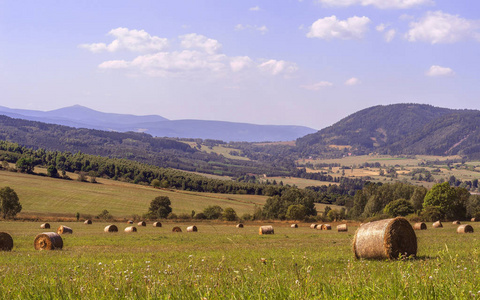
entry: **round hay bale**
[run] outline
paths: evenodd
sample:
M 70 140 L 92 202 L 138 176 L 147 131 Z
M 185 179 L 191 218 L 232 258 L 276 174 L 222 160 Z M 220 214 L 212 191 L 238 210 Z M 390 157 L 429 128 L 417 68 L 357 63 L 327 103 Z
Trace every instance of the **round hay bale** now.
M 153 225 L 153 227 L 162 227 L 162 223 L 160 222 L 154 222 Z
M 323 224 L 317 224 L 315 228 L 315 229 L 320 230 L 322 229 Z
M 60 225 L 57 230 L 57 233 L 60 234 L 73 234 L 73 230 L 69 227 L 62 225 Z
M 440 220 L 438 221 L 433 223 L 432 226 L 434 228 L 443 228 L 443 225 Z
M 415 231 L 416 230 L 427 230 L 427 226 L 426 224 L 422 222 L 417 222 L 419 223 L 415 223 L 413 227 Z
M 136 232 L 137 232 L 137 228 L 133 226 L 128 226 L 130 227 L 126 227 L 124 231 L 127 233 Z
M 471 222 L 478 222 L 479 220 L 479 218 L 475 218 L 475 217 L 471 219 Z
M 10 234 L 9 234 L 5 232 L 0 232 L 0 250 L 3 251 L 11 251 L 13 247 L 13 239 Z
M 340 232 L 347 232 L 348 230 L 347 224 L 341 224 L 337 226 L 337 231 Z
M 50 224 L 48 223 L 44 223 L 40 225 L 40 228 L 43 229 L 50 229 Z
M 115 225 L 109 225 L 104 228 L 104 232 L 118 232 L 118 227 Z
M 133 220 L 129 220 L 128 219 L 127 224 L 133 224 L 134 223 Z
M 182 232 L 181 228 L 176 226 L 177 227 L 173 227 L 172 232 Z
M 187 227 L 187 232 L 197 232 L 198 230 L 196 226 L 195 225 Z
M 291 224 L 291 226 L 289 227 L 294 228 L 298 228 L 298 224 L 294 223 L 296 224 Z
M 311 230 L 312 229 L 316 229 L 317 225 L 318 224 L 314 224 L 314 223 L 310 225 Z
M 84 224 L 87 225 L 91 225 L 92 224 L 92 220 L 88 219 L 84 221 Z
M 59 250 L 63 248 L 63 241 L 61 237 L 58 233 L 50 232 L 43 232 L 45 233 L 38 234 L 35 238 L 34 242 L 34 246 L 35 250 Z
M 260 235 L 269 234 L 274 234 L 274 230 L 273 226 L 269 225 L 267 226 L 260 226 L 259 229 L 259 233 Z
M 236 228 L 244 228 L 244 225 L 241 223 L 240 223 L 236 225 Z
M 145 221 L 141 221 L 136 224 L 139 226 L 146 226 L 146 222 Z
M 356 258 L 379 259 L 396 259 L 402 256 L 415 256 L 417 252 L 417 239 L 414 231 L 411 225 L 405 218 L 399 217 L 393 219 L 389 219 L 366 223 L 357 229 L 353 243 L 353 250 Z
M 465 224 L 464 225 L 460 225 L 457 229 L 457 233 L 473 233 L 474 231 L 473 227 L 471 225 Z
M 462 223 L 460 221 L 456 220 L 457 221 L 453 221 L 452 224 L 455 225 L 459 225 Z
M 322 224 L 321 226 L 321 230 L 330 230 L 332 229 L 330 224 Z

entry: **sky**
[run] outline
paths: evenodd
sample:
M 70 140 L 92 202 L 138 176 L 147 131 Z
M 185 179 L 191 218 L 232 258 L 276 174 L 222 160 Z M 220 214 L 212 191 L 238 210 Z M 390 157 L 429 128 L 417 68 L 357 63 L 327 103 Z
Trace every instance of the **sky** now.
M 272 125 L 299 125 L 322 129 L 357 111 L 371 106 L 398 103 L 419 103 L 458 109 L 480 109 L 480 1 L 472 0 L 179 0 L 172 1 L 116 0 L 14 1 L 0 0 L 0 106 L 47 111 L 78 104 L 103 112 L 142 115 L 159 115 L 172 120 L 185 119 L 215 120 Z

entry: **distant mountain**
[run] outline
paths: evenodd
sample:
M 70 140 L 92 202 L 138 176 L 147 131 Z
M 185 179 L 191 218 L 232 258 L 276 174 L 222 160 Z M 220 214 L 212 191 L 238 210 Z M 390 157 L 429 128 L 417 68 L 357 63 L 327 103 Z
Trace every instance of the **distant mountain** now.
M 314 152 L 329 146 L 348 146 L 351 152 L 358 154 L 364 154 L 372 152 L 391 154 L 459 155 L 471 157 L 480 157 L 480 111 L 474 110 L 457 110 L 442 108 L 419 104 L 394 104 L 385 106 L 376 106 L 365 109 L 351 115 L 328 127 L 307 136 L 297 139 L 297 146 L 305 152 Z
M 131 131 L 147 133 L 157 137 L 167 137 L 190 138 L 212 139 L 226 141 L 242 141 L 251 142 L 274 141 L 291 141 L 317 130 L 302 126 L 274 125 L 262 125 L 217 121 L 187 120 L 169 120 L 163 117 L 154 115 L 140 116 L 99 112 L 79 105 L 73 106 L 45 112 L 32 110 L 12 109 L 0 106 L 0 113 L 10 117 L 80 128 L 125 132 Z

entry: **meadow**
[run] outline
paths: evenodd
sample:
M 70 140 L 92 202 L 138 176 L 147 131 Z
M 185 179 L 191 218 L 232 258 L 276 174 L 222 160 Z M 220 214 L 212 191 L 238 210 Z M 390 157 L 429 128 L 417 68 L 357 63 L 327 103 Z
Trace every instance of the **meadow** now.
M 444 224 L 444 228 L 432 229 L 430 223 L 427 231 L 416 231 L 419 246 L 417 258 L 394 261 L 380 260 L 358 260 L 353 257 L 352 242 L 356 226 L 350 223 L 347 233 L 309 229 L 309 224 L 300 224 L 299 228 L 292 228 L 286 223 L 270 223 L 275 229 L 274 235 L 258 235 L 259 223 L 247 223 L 244 228 L 236 228 L 234 223 L 197 222 L 198 232 L 190 233 L 185 232 L 186 227 L 193 224 L 164 222 L 162 228 L 154 228 L 149 222 L 146 227 L 137 227 L 139 232 L 127 234 L 122 231 L 128 224 L 116 223 L 120 231 L 116 233 L 104 233 L 103 229 L 108 223 L 95 222 L 91 225 L 85 225 L 81 222 L 51 223 L 52 229 L 42 230 L 39 222 L 0 222 L 0 230 L 11 234 L 14 240 L 14 250 L 0 254 L 0 298 L 6 299 L 268 299 L 463 299 L 480 297 L 479 261 L 480 242 L 479 233 L 457 234 L 453 224 Z M 33 246 L 34 237 L 42 231 L 54 231 L 61 223 L 74 229 L 72 235 L 62 235 L 64 246 L 62 250 L 36 251 Z M 183 233 L 171 233 L 172 226 L 181 226 Z M 476 223 L 471 223 L 477 231 Z

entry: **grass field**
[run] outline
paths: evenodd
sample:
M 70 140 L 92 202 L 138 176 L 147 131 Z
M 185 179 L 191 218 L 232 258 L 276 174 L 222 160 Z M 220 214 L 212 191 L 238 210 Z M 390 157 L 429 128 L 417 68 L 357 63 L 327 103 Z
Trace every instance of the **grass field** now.
M 416 232 L 419 246 L 417 258 L 395 261 L 354 259 L 351 244 L 356 227 L 352 225 L 347 233 L 313 230 L 303 223 L 295 230 L 285 223 L 274 223 L 275 235 L 258 235 L 258 224 L 251 223 L 239 230 L 233 224 L 199 223 L 197 233 L 171 233 L 173 225 L 186 229 L 187 223 L 164 223 L 162 228 L 140 227 L 137 233 L 127 234 L 122 231 L 126 225 L 118 224 L 121 233 L 102 233 L 107 223 L 82 224 L 75 222 L 65 224 L 73 229 L 73 235 L 63 235 L 64 249 L 57 251 L 36 251 L 33 247 L 34 236 L 41 232 L 38 222 L 0 222 L 0 230 L 11 234 L 14 240 L 14 250 L 0 254 L 0 299 L 264 299 L 470 299 L 480 297 L 479 261 L 480 257 L 480 240 L 478 232 L 471 234 L 457 234 L 453 225 L 444 223 L 444 228 Z M 53 230 L 61 223 L 51 223 Z

